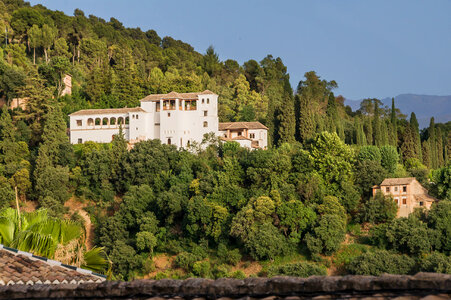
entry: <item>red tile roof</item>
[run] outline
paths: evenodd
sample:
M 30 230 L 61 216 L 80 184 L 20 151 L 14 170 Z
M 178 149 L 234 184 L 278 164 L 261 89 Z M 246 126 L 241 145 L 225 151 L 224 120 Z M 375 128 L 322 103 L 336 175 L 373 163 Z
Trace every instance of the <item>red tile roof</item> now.
M 224 123 L 219 123 L 219 129 L 220 131 L 224 131 L 230 129 L 230 130 L 237 129 L 264 129 L 269 130 L 266 126 L 259 122 L 222 122 Z
M 27 285 L 42 284 L 60 284 L 64 283 L 75 284 L 79 284 L 89 282 L 102 282 L 106 280 L 104 276 L 91 271 L 71 266 L 65 265 L 59 262 L 33 255 L 33 254 L 6 247 L 0 244 L 0 285 L 6 285 L 23 284 Z
M 387 178 L 379 185 L 383 186 L 400 185 L 406 185 L 412 183 L 412 182 L 417 179 L 414 177 L 408 177 L 406 178 Z
M 77 111 L 69 115 L 70 116 L 77 116 L 103 114 L 117 114 L 121 113 L 138 112 L 144 112 L 146 111 L 139 107 L 134 107 L 136 108 L 121 108 L 101 109 L 89 109 Z
M 200 95 L 216 95 L 216 94 L 208 90 L 206 90 L 202 92 L 180 93 L 173 91 L 169 93 L 165 94 L 153 94 L 149 95 L 139 101 L 147 102 L 148 101 L 158 101 L 162 99 L 198 99 L 199 94 Z

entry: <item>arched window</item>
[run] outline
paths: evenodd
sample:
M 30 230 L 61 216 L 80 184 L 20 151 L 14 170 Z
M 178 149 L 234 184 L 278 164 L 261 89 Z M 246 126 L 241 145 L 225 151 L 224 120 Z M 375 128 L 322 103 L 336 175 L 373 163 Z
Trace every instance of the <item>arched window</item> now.
M 94 124 L 94 120 L 91 118 L 89 118 L 87 122 L 88 126 L 93 126 Z
M 208 122 L 206 121 L 203 122 L 203 127 L 208 127 Z
M 207 103 L 208 105 L 210 101 L 208 97 L 207 99 Z
M 129 117 L 126 117 L 125 120 L 125 124 L 128 125 L 129 123 Z
M 170 145 L 171 145 L 171 138 L 168 138 L 167 144 Z
M 124 124 L 124 120 L 123 117 L 119 117 L 118 120 L 118 125 L 123 125 Z
M 101 124 L 101 119 L 100 118 L 96 118 L 95 121 L 95 125 L 97 126 Z
M 116 125 L 116 118 L 114 117 L 113 116 L 110 120 L 110 125 Z
M 102 121 L 102 125 L 105 125 L 103 126 L 108 125 L 108 118 L 104 117 Z

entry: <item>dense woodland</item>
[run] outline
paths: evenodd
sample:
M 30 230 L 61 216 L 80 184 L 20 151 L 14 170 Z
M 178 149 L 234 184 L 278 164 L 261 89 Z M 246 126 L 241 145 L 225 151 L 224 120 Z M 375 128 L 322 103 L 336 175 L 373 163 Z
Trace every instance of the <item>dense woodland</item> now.
M 242 65 L 231 59 L 220 61 L 212 46 L 203 55 L 188 44 L 170 37 L 161 38 L 154 30 L 143 31 L 138 28 L 126 28 L 116 19 L 104 20 L 75 9 L 73 17 L 38 5 L 31 7 L 21 0 L 0 0 L 0 96 L 5 104 L 0 114 L 0 209 L 0 243 L 107 273 L 113 278 L 130 279 L 145 276 L 159 278 L 272 276 L 279 275 L 308 276 L 314 274 L 410 274 L 418 271 L 451 272 L 451 122 L 435 125 L 433 117 L 428 128 L 420 130 L 414 112 L 408 117 L 395 107 L 384 107 L 378 99 L 365 99 L 357 112 L 345 106 L 343 97 L 333 95 L 338 82 L 323 79 L 313 71 L 305 73 L 295 90 L 291 87 L 287 70 L 281 59 L 269 55 L 259 61 L 249 60 Z M 205 88 L 219 94 L 219 121 L 259 121 L 269 127 L 269 149 L 249 152 L 235 143 L 222 143 L 213 137 L 206 137 L 204 144 L 180 150 L 156 140 L 140 142 L 129 152 L 124 138 L 120 134 L 109 144 L 70 145 L 67 134 L 68 114 L 80 109 L 137 106 L 145 94 L 201 91 Z M 397 207 L 393 200 L 380 195 L 371 196 L 371 187 L 386 178 L 414 176 L 440 201 L 428 212 L 419 210 L 407 218 L 395 219 Z M 78 212 L 63 206 L 70 199 L 83 203 L 95 226 L 94 251 L 86 251 L 84 221 Z M 21 206 L 30 201 L 37 204 L 39 210 L 18 216 L 16 212 L 16 191 Z M 73 95 L 61 96 L 63 74 L 72 74 Z M 7 110 L 13 98 L 27 98 L 26 109 Z M 161 271 L 154 259 L 163 256 L 169 260 L 170 266 Z M 246 272 L 249 265 L 259 265 L 257 272 Z

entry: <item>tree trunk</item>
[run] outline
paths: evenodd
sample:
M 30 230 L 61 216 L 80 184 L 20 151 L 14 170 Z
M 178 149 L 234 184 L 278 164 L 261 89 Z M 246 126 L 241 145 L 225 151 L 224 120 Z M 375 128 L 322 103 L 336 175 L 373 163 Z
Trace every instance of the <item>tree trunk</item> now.
M 37 48 L 33 48 L 33 65 L 35 65 L 35 49 Z
M 47 62 L 48 60 L 47 50 L 44 46 L 45 61 Z

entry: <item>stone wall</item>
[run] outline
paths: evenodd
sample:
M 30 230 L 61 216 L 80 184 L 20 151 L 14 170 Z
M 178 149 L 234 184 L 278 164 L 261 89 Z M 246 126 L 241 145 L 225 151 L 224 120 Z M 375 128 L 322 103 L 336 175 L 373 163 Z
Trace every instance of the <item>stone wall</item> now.
M 451 299 L 451 275 L 428 273 L 419 273 L 415 276 L 399 275 L 384 275 L 379 277 L 367 276 L 333 276 L 329 277 L 321 276 L 314 276 L 307 278 L 281 277 L 268 278 L 226 279 L 211 280 L 207 279 L 169 280 L 137 280 L 129 282 L 115 281 L 106 281 L 102 283 L 94 283 L 75 285 L 66 284 L 52 285 L 14 285 L 0 287 L 0 299 L 151 299 L 155 300 L 170 299 L 192 299 L 200 300 L 219 299 L 223 300 L 238 299 L 261 299 L 270 300 L 279 299 L 290 300 L 315 299 Z

